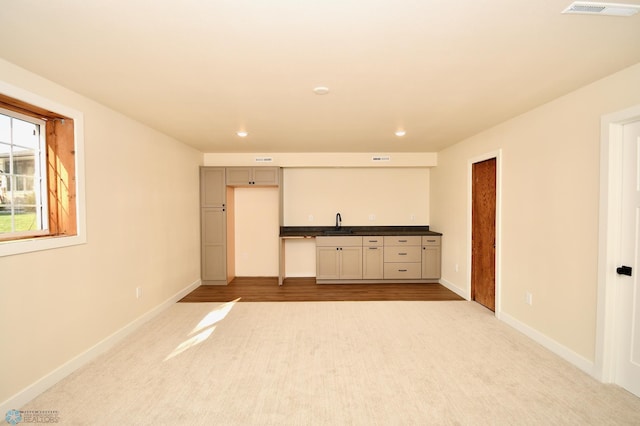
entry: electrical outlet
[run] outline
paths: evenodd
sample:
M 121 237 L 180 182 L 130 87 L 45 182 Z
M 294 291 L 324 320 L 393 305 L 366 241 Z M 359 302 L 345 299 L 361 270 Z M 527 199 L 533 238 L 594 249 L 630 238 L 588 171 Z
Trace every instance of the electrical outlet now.
M 375 221 L 376 217 L 375 214 L 369 214 L 369 220 L 371 221 Z
M 142 292 L 142 287 L 136 287 L 136 299 L 140 299 L 142 296 L 143 290 Z
M 410 220 L 411 222 L 415 222 L 415 215 L 413 214 L 410 215 Z
M 310 214 L 308 216 L 308 220 L 309 222 L 313 222 L 314 220 L 314 216 Z
M 459 265 L 457 262 L 454 267 L 454 269 L 456 273 L 459 272 Z
M 532 294 L 530 292 L 526 292 L 525 297 L 525 301 L 527 305 L 532 306 Z

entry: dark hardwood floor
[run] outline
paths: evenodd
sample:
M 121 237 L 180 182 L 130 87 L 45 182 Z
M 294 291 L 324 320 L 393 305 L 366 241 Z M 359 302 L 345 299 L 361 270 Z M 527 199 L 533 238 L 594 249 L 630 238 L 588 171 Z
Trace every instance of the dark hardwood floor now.
M 182 302 L 226 302 L 238 299 L 248 302 L 273 301 L 387 301 L 391 300 L 416 301 L 465 300 L 440 284 L 417 284 L 395 283 L 373 284 L 315 284 L 315 278 L 287 278 L 280 287 L 276 277 L 237 277 L 229 285 L 202 285 L 179 301 Z

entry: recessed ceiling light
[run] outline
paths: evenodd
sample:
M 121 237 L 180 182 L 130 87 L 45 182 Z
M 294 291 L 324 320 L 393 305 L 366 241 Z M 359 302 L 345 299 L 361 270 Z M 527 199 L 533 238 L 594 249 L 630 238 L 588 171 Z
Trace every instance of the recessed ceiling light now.
M 597 15 L 620 16 L 631 16 L 637 14 L 640 10 L 640 5 L 599 2 L 581 1 L 575 1 L 564 10 L 561 12 L 564 14 L 588 14 Z
M 314 93 L 318 95 L 325 95 L 329 93 L 329 88 L 324 86 L 318 86 L 313 89 Z
M 236 132 L 237 136 L 244 138 L 244 137 L 248 136 L 248 132 L 244 131 L 240 131 Z
M 395 132 L 395 135 L 399 137 L 401 137 L 405 135 L 406 133 L 406 131 L 404 130 L 399 130 Z

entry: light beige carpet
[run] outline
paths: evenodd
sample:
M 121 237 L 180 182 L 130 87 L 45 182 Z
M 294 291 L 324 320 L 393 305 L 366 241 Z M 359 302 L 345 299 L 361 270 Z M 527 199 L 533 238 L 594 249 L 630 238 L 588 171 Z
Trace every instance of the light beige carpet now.
M 176 304 L 113 349 L 30 402 L 23 410 L 56 410 L 62 424 L 91 425 L 455 425 L 640 425 L 640 400 L 617 386 L 603 385 L 498 320 L 489 311 L 472 302 L 263 302 L 259 303 L 229 303 Z

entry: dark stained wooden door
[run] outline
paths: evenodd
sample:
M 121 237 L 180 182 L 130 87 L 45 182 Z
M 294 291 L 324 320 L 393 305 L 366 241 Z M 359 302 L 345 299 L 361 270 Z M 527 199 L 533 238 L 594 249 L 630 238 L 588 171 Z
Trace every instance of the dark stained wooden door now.
M 495 236 L 496 214 L 496 158 L 472 164 L 472 260 L 471 283 L 471 298 L 491 310 L 495 312 Z

